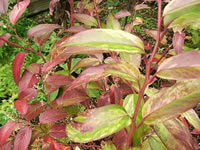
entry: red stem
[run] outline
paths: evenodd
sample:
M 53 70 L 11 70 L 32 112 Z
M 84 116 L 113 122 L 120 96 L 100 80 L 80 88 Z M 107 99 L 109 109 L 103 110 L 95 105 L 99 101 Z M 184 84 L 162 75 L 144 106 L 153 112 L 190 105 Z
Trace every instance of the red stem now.
M 98 27 L 101 28 L 101 27 L 98 11 L 97 13 L 98 7 L 96 3 L 96 0 L 93 0 L 94 5 L 96 14 L 97 21 L 98 23 Z
M 71 27 L 74 26 L 74 20 L 73 16 L 74 12 L 73 0 L 68 0 L 68 1 L 70 5 L 70 25 Z
M 2 40 L 7 43 L 13 46 L 26 50 L 30 52 L 32 52 L 40 56 L 44 62 L 45 64 L 46 62 L 46 60 L 45 59 L 40 52 L 35 51 L 37 50 L 27 48 L 19 45 L 11 42 L 5 39 L 0 36 L 0 40 Z
M 139 94 L 136 106 L 132 120 L 131 131 L 129 132 L 128 139 L 127 147 L 128 149 L 131 145 L 131 140 L 134 133 L 137 128 L 136 125 L 136 121 L 137 115 L 139 111 L 139 107 L 141 103 L 144 93 L 145 90 L 149 82 L 150 73 L 151 65 L 155 56 L 155 55 L 157 52 L 158 47 L 160 42 L 160 36 L 162 24 L 162 0 L 157 0 L 158 4 L 158 17 L 157 36 L 156 43 L 153 50 L 152 54 L 149 60 L 146 65 L 146 71 L 145 80 L 143 85 L 140 91 L 139 90 Z

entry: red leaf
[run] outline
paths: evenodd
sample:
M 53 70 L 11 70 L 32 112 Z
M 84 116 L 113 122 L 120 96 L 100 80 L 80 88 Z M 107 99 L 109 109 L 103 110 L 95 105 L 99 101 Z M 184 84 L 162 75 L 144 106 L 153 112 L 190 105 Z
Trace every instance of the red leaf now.
M 36 77 L 37 76 L 27 70 L 23 73 L 21 80 L 19 81 L 18 90 L 18 95 L 20 95 L 22 91 L 24 91 L 28 89 L 29 88 L 33 88 L 34 85 L 37 85 L 38 81 L 38 78 Z
M 144 43 L 144 49 L 147 50 L 151 50 L 152 49 L 152 45 L 148 42 L 146 41 L 142 42 Z
M 27 120 L 31 120 L 38 116 L 43 110 L 45 107 L 45 103 L 43 102 L 38 101 L 38 102 L 33 103 L 29 105 L 28 106 L 28 110 L 25 116 Z
M 4 17 L 6 15 L 8 8 L 8 0 L 1 0 L 0 3 L 0 15 L 1 13 Z
M 65 31 L 72 33 L 75 33 L 87 30 L 88 29 L 82 26 L 73 26 L 69 28 Z
M 57 89 L 61 87 L 59 86 L 55 86 L 46 84 L 46 90 L 48 94 L 50 94 L 57 90 Z
M 2 144 L 1 150 L 11 150 L 11 147 L 12 143 L 10 142 L 5 143 L 3 146 Z
M 36 97 L 38 92 L 36 89 L 32 88 L 28 88 L 19 93 L 18 98 L 20 100 L 25 99 L 23 100 L 30 101 Z
M 34 63 L 30 65 L 31 66 L 26 67 L 26 71 L 27 70 L 32 73 L 35 74 L 41 74 L 41 66 L 42 68 L 41 64 Z
M 125 29 L 123 29 L 127 32 L 131 33 L 133 29 L 133 25 L 131 24 L 126 24 Z
M 26 100 L 18 100 L 14 102 L 15 107 L 19 113 L 20 112 L 23 116 L 27 113 L 28 108 L 28 104 Z
M 117 19 L 118 18 L 127 17 L 125 16 L 130 16 L 132 14 L 130 12 L 126 11 L 121 11 L 117 13 L 113 16 Z
M 44 65 L 42 69 L 42 72 L 47 72 L 57 65 L 62 63 L 66 61 L 71 55 L 72 54 L 66 54 L 62 53 L 61 55 L 56 56 L 56 58 L 54 58 L 54 59 L 50 61 L 45 64 Z
M 50 123 L 54 122 L 58 120 L 64 119 L 67 115 L 66 112 L 65 112 L 61 110 L 50 109 L 48 110 L 47 110 L 40 115 L 39 119 L 41 124 Z
M 18 20 L 24 12 L 28 5 L 29 5 L 30 1 L 31 0 L 24 0 L 20 2 L 13 7 L 13 9 L 10 13 L 9 17 L 10 21 L 14 26 Z
M 11 121 L 7 123 L 0 129 L 0 138 L 1 136 L 0 141 L 0 147 L 4 144 L 10 135 L 13 129 L 15 128 L 16 122 L 12 121 Z
M 177 53 L 175 54 L 179 54 L 182 53 L 184 44 L 185 33 L 183 33 L 175 32 L 173 38 L 173 43 L 174 51 Z
M 113 142 L 115 145 L 117 149 L 118 150 L 123 150 L 125 147 L 127 143 L 127 137 L 128 137 L 127 133 L 125 129 L 120 130 L 119 132 L 115 133 L 113 140 Z
M 28 38 L 34 37 L 34 39 L 37 45 L 40 46 L 47 40 L 48 40 L 49 37 L 54 30 L 58 28 L 60 28 L 62 27 L 56 24 L 38 24 L 40 25 L 35 26 L 30 29 L 29 28 L 28 34 Z
M 83 89 L 81 89 L 75 88 L 77 89 L 68 90 L 70 91 L 65 91 L 63 95 L 62 95 L 57 99 L 55 100 L 58 106 L 70 106 L 70 105 L 79 103 L 90 99 L 88 97 L 87 95 Z
M 23 64 L 24 64 L 25 54 L 24 52 L 19 52 L 15 57 L 15 58 L 12 65 L 12 72 L 15 83 L 18 85 L 19 83 L 21 71 Z
M 61 145 L 58 143 L 54 141 L 53 141 L 50 143 L 49 150 L 62 150 Z
M 66 85 L 67 86 L 74 80 L 68 77 L 68 76 L 56 74 L 54 74 L 49 76 L 48 76 L 46 80 L 46 83 L 49 85 L 61 86 Z
M 55 124 L 54 127 L 53 125 L 49 131 L 49 135 L 56 138 L 62 138 L 67 137 L 66 130 L 66 125 L 64 124 Z
M 106 92 L 102 94 L 99 98 L 97 103 L 97 107 L 101 107 L 104 106 L 112 104 L 111 103 L 110 95 L 109 92 Z
M 32 133 L 32 129 L 28 126 L 25 127 L 21 129 L 20 130 L 17 134 L 14 141 L 14 150 L 27 150 L 28 147 L 31 139 Z
M 49 11 L 50 15 L 53 15 L 53 11 L 56 3 L 60 1 L 61 0 L 51 0 L 49 7 Z
M 7 33 L 5 33 L 0 36 L 0 37 L 6 40 L 8 40 L 11 36 L 11 34 Z M 0 41 L 0 48 L 4 45 L 5 41 L 1 40 Z

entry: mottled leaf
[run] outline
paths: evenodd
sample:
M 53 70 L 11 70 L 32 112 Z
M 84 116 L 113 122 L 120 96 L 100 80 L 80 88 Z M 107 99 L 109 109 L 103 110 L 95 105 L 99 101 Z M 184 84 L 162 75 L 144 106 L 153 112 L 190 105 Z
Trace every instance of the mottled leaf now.
M 18 100 L 14 102 L 14 105 L 18 112 L 19 112 L 24 116 L 27 112 L 28 108 L 28 104 L 26 100 Z
M 117 13 L 113 16 L 116 18 L 116 19 L 129 16 L 131 15 L 131 13 L 127 11 L 121 11 Z
M 173 23 L 172 22 L 173 26 L 170 25 L 170 27 L 174 27 L 174 25 L 179 25 L 177 26 L 181 25 L 182 27 L 194 24 L 196 23 L 199 24 L 199 20 L 197 16 L 197 19 L 196 16 L 191 14 L 199 14 L 200 12 L 200 1 L 198 0 L 173 0 L 166 6 L 163 12 L 164 20 L 164 24 L 166 25 L 175 19 L 176 20 L 174 21 L 179 20 L 177 23 Z M 187 18 L 189 22 L 188 22 L 189 24 L 184 23 L 185 14 L 186 15 L 186 16 L 189 15 L 191 16 L 188 18 Z M 181 21 L 180 17 L 182 17 L 183 20 Z
M 65 30 L 66 31 L 71 33 L 75 33 L 87 30 L 88 29 L 83 26 L 73 26 Z
M 67 127 L 67 131 L 69 138 L 73 141 L 82 143 L 86 143 L 90 141 L 94 141 L 110 135 L 130 125 L 131 124 L 131 120 L 124 110 L 120 105 L 109 105 L 107 106 L 106 106 L 95 109 L 89 111 L 84 113 L 82 116 L 87 118 L 86 119 L 83 123 L 73 123 L 68 125 Z
M 177 55 L 167 59 L 158 67 L 157 72 L 157 76 L 164 79 L 181 80 L 191 79 L 195 79 L 200 78 L 200 52 L 198 51 L 188 51 L 190 52 L 185 52 L 181 54 Z
M 200 101 L 199 97 L 200 95 L 200 80 L 187 80 L 185 81 L 180 81 L 175 84 L 171 87 L 167 88 L 162 88 L 161 90 L 151 97 L 148 100 L 144 105 L 143 110 L 143 118 L 146 118 L 145 123 L 148 124 L 155 124 L 173 117 L 190 109 L 197 105 Z
M 127 133 L 126 129 L 123 129 L 118 132 L 114 134 L 113 140 L 112 140 L 114 145 L 116 146 L 117 150 L 124 150 L 125 146 L 126 146 L 128 137 L 128 133 Z
M 95 58 L 86 58 L 82 59 L 73 67 L 72 72 L 77 69 L 87 67 L 94 66 L 99 64 L 99 59 Z
M 8 0 L 1 0 L 0 3 L 0 14 L 4 16 L 6 15 L 8 8 Z
M 144 46 L 142 41 L 137 37 L 136 36 L 124 31 L 119 30 L 107 29 L 90 29 L 92 30 L 88 30 L 75 34 L 75 35 L 65 39 L 65 40 L 60 43 L 60 47 L 65 47 L 64 51 L 62 52 L 74 54 L 87 53 L 89 54 L 94 53 L 98 53 L 114 51 L 122 52 L 135 53 L 144 53 L 143 48 L 144 50 Z
M 27 150 L 28 147 L 31 139 L 32 133 L 32 129 L 28 126 L 25 127 L 21 129 L 20 130 L 17 134 L 14 141 L 14 150 Z
M 132 64 L 138 68 L 140 67 L 141 61 L 141 54 L 130 54 L 122 52 L 118 55 L 120 55 L 121 60 L 125 61 L 131 64 Z
M 150 35 L 150 36 L 156 40 L 157 40 L 157 31 L 155 30 L 144 29 L 146 33 Z M 165 35 L 161 42 L 163 45 L 167 45 L 167 39 Z M 161 32 L 161 34 L 162 34 L 162 33 Z
M 98 25 L 96 19 L 93 17 L 86 14 L 73 14 L 73 16 L 71 16 L 80 22 L 85 24 L 86 25 L 95 26 L 96 27 Z
M 15 59 L 13 61 L 12 68 L 12 72 L 15 83 L 18 85 L 19 83 L 21 72 L 22 67 L 24 63 L 25 57 L 25 53 L 23 52 L 19 52 L 15 57 Z
M 186 127 L 177 119 L 173 118 L 173 119 L 168 120 L 162 123 L 160 123 L 154 126 L 154 129 L 156 133 L 160 138 L 164 144 L 167 148 L 168 149 L 179 150 L 177 149 L 183 150 L 181 149 L 190 150 L 195 150 L 199 148 L 197 148 L 197 144 L 192 138 L 192 137 Z
M 66 130 L 65 132 L 66 128 L 66 125 L 64 124 L 57 124 L 53 125 L 49 131 L 49 135 L 56 138 L 62 138 L 67 137 Z
M 167 149 L 162 142 L 158 137 L 158 136 L 154 134 L 155 135 L 150 136 L 148 139 L 149 146 L 151 147 L 151 150 L 167 150 Z
M 7 33 L 5 33 L 1 35 L 0 38 L 2 38 L 6 40 L 8 40 L 11 36 L 11 34 Z M 4 41 L 0 39 L 0 49 L 5 43 L 5 41 Z
M 199 131 L 200 131 L 200 120 L 198 114 L 192 109 L 191 109 L 186 112 L 182 114 L 188 121 L 191 125 Z
M 26 67 L 26 71 L 27 70 L 32 73 L 35 74 L 41 74 L 41 71 L 42 65 L 37 63 L 34 63 L 30 65 L 31 66 Z
M 10 13 L 9 17 L 10 21 L 14 26 L 18 20 L 24 12 L 28 5 L 29 5 L 30 1 L 31 0 L 22 0 L 24 1 L 20 1 L 17 5 L 16 3 L 15 5 Z
M 114 18 L 112 14 L 109 14 L 106 21 L 106 28 L 109 29 L 121 30 L 121 26 L 119 21 L 118 20 Z
M 16 122 L 12 121 L 11 121 L 7 123 L 1 128 L 0 129 L 0 136 L 1 134 L 0 143 L 0 147 L 3 145 L 11 134 L 11 133 L 15 127 L 16 126 Z
M 39 119 L 41 124 L 50 123 L 54 122 L 58 120 L 64 119 L 67 115 L 66 112 L 62 111 L 64 110 L 49 109 L 47 110 L 40 115 Z
M 183 52 L 183 48 L 184 44 L 185 33 L 183 33 L 175 32 L 173 38 L 173 42 L 174 52 L 175 50 L 176 54 L 179 54 Z
M 48 39 L 52 32 L 56 29 L 60 28 L 62 27 L 56 24 L 40 24 L 35 26 L 31 28 L 30 28 L 27 34 L 28 34 L 28 38 L 34 37 L 34 39 L 37 45 L 40 46 L 47 40 L 48 40 Z
M 43 102 L 38 101 L 38 102 L 33 103 L 29 105 L 28 106 L 28 110 L 25 116 L 25 117 L 27 120 L 31 120 L 38 116 L 44 109 L 45 107 L 45 103 Z

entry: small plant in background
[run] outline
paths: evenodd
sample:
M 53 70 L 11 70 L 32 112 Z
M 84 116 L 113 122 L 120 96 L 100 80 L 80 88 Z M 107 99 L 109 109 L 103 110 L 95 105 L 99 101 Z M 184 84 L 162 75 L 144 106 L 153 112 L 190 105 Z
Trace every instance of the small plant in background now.
M 174 150 L 181 149 L 197 150 L 199 146 L 190 134 L 200 134 L 200 120 L 193 108 L 200 103 L 200 51 L 192 50 L 186 53 L 183 48 L 184 46 L 185 34 L 188 29 L 199 30 L 199 26 L 200 10 L 200 0 L 173 0 L 162 10 L 162 0 L 157 0 L 158 7 L 157 30 L 144 29 L 144 31 L 156 40 L 154 46 L 134 34 L 134 27 L 143 23 L 141 18 L 137 18 L 127 11 L 120 11 L 114 15 L 109 14 L 105 22 L 100 21 L 100 14 L 103 10 L 98 7 L 102 2 L 98 0 L 88 1 L 80 1 L 74 8 L 73 0 L 69 0 L 70 8 L 70 28 L 66 29 L 58 24 L 39 24 L 29 29 L 27 34 L 28 40 L 21 39 L 17 34 L 16 25 L 18 20 L 30 2 L 29 0 L 20 1 L 14 6 L 7 19 L 6 15 L 9 1 L 3 0 L 0 6 L 2 24 L 14 31 L 15 35 L 5 33 L 0 36 L 0 46 L 6 43 L 24 50 L 16 55 L 12 63 L 12 74 L 18 89 L 17 99 L 14 104 L 18 114 L 10 117 L 11 120 L 0 129 L 0 143 L 1 149 L 18 149 L 22 150 L 39 148 L 53 150 L 81 148 L 86 149 L 120 150 L 145 149 L 161 150 L 170 149 Z M 43 45 L 49 38 L 52 33 L 60 35 L 67 34 L 60 39 L 55 37 L 56 41 L 50 49 L 48 58 L 43 55 L 47 51 Z M 27 65 L 23 64 L 28 52 L 31 52 L 39 56 L 41 61 Z M 166 35 L 167 30 L 172 28 L 174 32 L 172 43 L 168 43 Z M 131 22 L 122 26 L 118 19 L 131 16 Z M 22 46 L 8 40 L 12 36 L 22 41 L 27 45 Z M 145 4 L 135 5 L 135 13 L 140 9 L 147 8 Z M 50 4 L 50 11 L 53 12 L 56 0 L 52 0 Z M 46 97 L 43 101 L 38 94 L 41 94 Z M 32 47 L 31 41 L 35 42 L 37 46 Z M 165 50 L 159 51 L 160 44 Z M 162 84 L 155 85 L 159 79 Z M 173 46 L 173 56 L 170 50 Z M 78 26 L 75 21 L 79 22 Z M 192 131 L 188 130 L 192 127 Z

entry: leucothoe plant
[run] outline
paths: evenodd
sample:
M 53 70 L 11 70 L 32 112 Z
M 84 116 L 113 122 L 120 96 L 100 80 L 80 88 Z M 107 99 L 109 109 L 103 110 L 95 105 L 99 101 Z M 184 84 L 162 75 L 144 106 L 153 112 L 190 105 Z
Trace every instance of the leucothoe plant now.
M 13 61 L 12 71 L 14 80 L 18 86 L 18 98 L 14 103 L 19 115 L 13 120 L 4 125 L 0 130 L 0 147 L 7 150 L 12 148 L 23 150 L 37 147 L 53 149 L 68 149 L 76 147 L 90 149 L 117 150 L 150 150 L 198 150 L 198 145 L 191 133 L 196 134 L 200 133 L 200 120 L 193 108 L 200 103 L 200 54 L 199 50 L 183 51 L 185 35 L 188 28 L 200 30 L 200 0 L 172 0 L 162 10 L 162 0 L 157 0 L 158 8 L 158 15 L 157 30 L 145 29 L 145 32 L 154 38 L 157 42 L 153 46 L 137 36 L 133 32 L 134 26 L 142 23 L 142 18 L 132 18 L 132 22 L 124 27 L 119 22 L 119 18 L 130 16 L 131 12 L 121 11 L 114 15 L 109 14 L 103 29 L 99 11 L 100 0 L 86 1 L 80 1 L 77 8 L 79 13 L 75 13 L 72 0 L 68 0 L 71 7 L 70 28 L 66 29 L 56 24 L 40 24 L 28 30 L 28 41 L 21 39 L 17 34 L 15 25 L 30 2 L 29 0 L 18 1 L 9 15 L 9 20 L 6 16 L 8 5 L 8 0 L 1 0 L 0 5 L 1 20 L 0 25 L 9 27 L 15 34 L 6 33 L 0 36 L 0 46 L 6 43 L 22 49 L 23 51 L 18 53 Z M 59 30 L 59 34 L 64 36 L 54 43 L 49 53 L 49 60 L 47 61 L 42 52 L 42 46 L 48 39 L 54 30 Z M 25 51 L 35 53 L 40 56 L 43 63 L 35 63 L 25 67 L 25 71 L 21 73 L 26 55 Z M 165 34 L 169 29 L 173 29 L 174 35 L 171 44 L 167 43 Z M 28 47 L 23 47 L 9 41 L 11 36 L 25 42 Z M 45 94 L 47 101 L 35 99 L 39 92 Z M 135 5 L 135 14 L 140 9 L 147 8 L 145 4 Z M 156 89 L 152 84 L 161 79 L 163 85 Z M 52 0 L 50 4 L 50 12 L 52 13 L 55 6 L 58 1 Z M 86 54 L 86 56 L 75 63 L 75 55 Z M 166 47 L 161 55 L 157 52 L 161 43 Z M 34 40 L 38 47 L 38 51 L 31 47 L 30 40 Z M 78 26 L 73 25 L 75 20 L 83 24 Z M 77 77 L 74 73 L 81 68 L 81 72 Z M 94 92 L 98 92 L 100 96 L 90 96 Z M 62 71 L 56 67 L 66 65 Z M 173 52 L 169 51 L 173 46 Z M 188 130 L 191 126 L 193 131 Z M 42 141 L 43 146 L 39 145 Z M 15 131 L 16 135 L 11 132 Z

